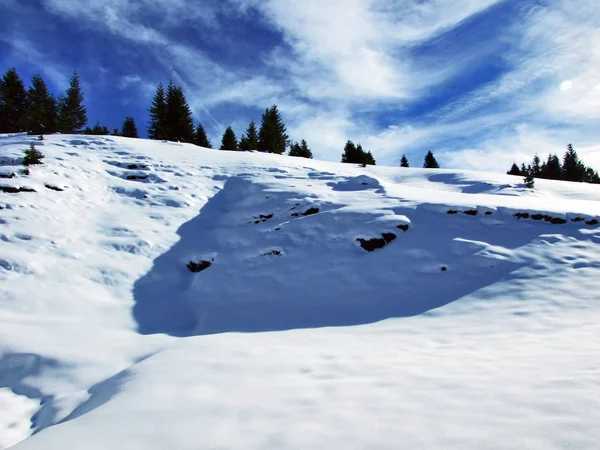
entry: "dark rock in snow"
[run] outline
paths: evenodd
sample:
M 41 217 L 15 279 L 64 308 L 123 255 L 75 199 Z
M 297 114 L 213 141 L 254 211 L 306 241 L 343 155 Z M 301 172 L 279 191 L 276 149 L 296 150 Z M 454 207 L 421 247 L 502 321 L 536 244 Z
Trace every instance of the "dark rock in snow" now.
M 187 265 L 187 267 L 191 272 L 196 273 L 200 272 L 206 269 L 212 265 L 212 263 L 208 261 L 202 260 L 204 261 L 198 262 L 190 261 Z
M 61 192 L 65 190 L 59 187 L 47 184 L 45 184 L 45 187 L 48 189 Z
M 550 221 L 551 224 L 564 224 L 568 221 L 562 218 L 552 218 Z
M 528 219 L 530 217 L 529 213 L 523 213 L 517 212 L 519 213 L 515 213 L 514 216 L 515 217 L 519 219 L 524 218 L 524 219 Z
M 397 228 L 405 232 L 409 229 L 409 225 L 407 224 L 402 224 L 404 225 L 399 225 L 395 228 Z
M 386 242 L 387 243 L 389 243 L 396 239 L 398 237 L 393 233 L 389 233 L 382 233 L 382 236 Z
M 597 225 L 599 223 L 598 220 L 594 219 L 593 219 L 586 221 L 586 224 L 589 225 Z
M 478 214 L 478 211 L 476 210 L 465 210 L 467 211 L 463 211 L 463 214 L 467 215 L 474 216 Z
M 456 210 L 451 210 L 453 209 L 449 210 L 448 209 L 447 214 L 456 214 L 459 212 Z
M 357 240 L 360 244 L 363 249 L 369 252 L 371 252 L 377 249 L 383 248 L 386 244 L 386 243 L 385 239 L 381 238 L 372 238 L 368 240 L 362 239 L 363 238 L 358 238 Z
M 303 213 L 302 214 L 303 216 L 307 216 L 312 215 L 319 213 L 319 208 L 311 207 Z
M 5 193 L 11 193 L 30 192 L 36 192 L 34 189 L 25 187 L 2 186 L 0 186 L 0 187 L 0 191 L 4 192 Z

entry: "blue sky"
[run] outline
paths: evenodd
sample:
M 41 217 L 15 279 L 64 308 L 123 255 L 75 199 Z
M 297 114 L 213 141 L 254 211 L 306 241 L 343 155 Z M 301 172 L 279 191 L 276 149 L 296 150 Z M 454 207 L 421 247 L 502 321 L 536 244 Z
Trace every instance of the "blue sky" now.
M 65 89 L 73 69 L 81 75 L 90 125 L 98 121 L 110 128 L 119 127 L 125 115 L 133 115 L 140 129 L 145 129 L 148 107 L 157 83 L 171 80 L 183 86 L 196 120 L 204 125 L 214 145 L 218 143 L 225 128 L 231 124 L 239 137 L 251 119 L 259 122 L 261 112 L 273 103 L 279 106 L 292 140 L 306 139 L 317 158 L 339 161 L 345 140 L 352 139 L 373 152 L 379 164 L 396 165 L 404 152 L 413 166 L 421 166 L 424 154 L 431 149 L 443 166 L 505 172 L 513 161 L 528 160 L 536 152 L 545 157 L 550 151 L 562 153 L 571 141 L 586 163 L 600 170 L 600 9 L 594 0 L 347 0 L 1 0 L 0 5 L 0 71 L 14 66 L 27 83 L 36 71 L 42 74 L 56 93 Z

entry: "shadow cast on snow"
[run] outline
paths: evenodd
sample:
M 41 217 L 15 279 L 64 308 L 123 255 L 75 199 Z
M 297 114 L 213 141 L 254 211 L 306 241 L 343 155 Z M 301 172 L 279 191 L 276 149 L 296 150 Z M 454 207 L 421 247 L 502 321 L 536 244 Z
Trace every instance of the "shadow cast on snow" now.
M 509 261 L 501 255 L 495 258 L 485 244 L 510 250 L 524 246 L 546 234 L 557 233 L 579 235 L 576 225 L 557 226 L 545 223 L 526 223 L 507 216 L 503 225 L 486 221 L 484 217 L 450 216 L 425 208 L 409 209 L 399 206 L 393 210 L 410 218 L 412 227 L 406 232 L 393 228 L 398 238 L 382 249 L 369 253 L 362 250 L 355 241 L 357 237 L 369 237 L 360 225 L 377 217 L 369 213 L 348 215 L 350 234 L 339 235 L 341 214 L 322 213 L 293 220 L 277 215 L 268 223 L 248 224 L 247 217 L 235 217 L 236 206 L 264 193 L 261 188 L 241 178 L 232 178 L 201 210 L 199 215 L 181 226 L 178 232 L 180 239 L 173 247 L 156 259 L 150 271 L 134 284 L 134 316 L 141 334 L 165 333 L 176 337 L 231 332 L 255 332 L 366 324 L 386 319 L 418 315 L 443 306 L 499 281 L 513 277 L 513 272 L 530 261 Z M 185 264 L 194 259 L 212 260 L 212 266 L 201 273 L 191 274 Z M 270 247 L 282 249 L 282 256 L 266 256 L 261 252 Z M 390 225 L 383 224 L 380 232 L 390 231 Z M 256 212 L 264 212 L 259 203 Z M 486 256 L 477 255 L 486 248 Z

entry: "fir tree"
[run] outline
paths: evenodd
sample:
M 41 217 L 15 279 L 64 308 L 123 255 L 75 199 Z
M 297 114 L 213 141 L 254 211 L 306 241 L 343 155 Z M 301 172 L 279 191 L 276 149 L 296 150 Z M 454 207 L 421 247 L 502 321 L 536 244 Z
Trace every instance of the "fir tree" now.
M 538 155 L 536 154 L 535 154 L 531 164 L 532 174 L 533 177 L 538 178 L 541 176 L 542 170 L 541 161 Z
M 237 139 L 233 130 L 230 125 L 225 131 L 222 138 L 222 144 L 220 148 L 222 150 L 238 150 L 238 144 Z
M 139 134 L 133 116 L 127 116 L 123 122 L 120 135 L 124 137 L 135 138 L 139 138 Z
M 181 87 L 177 86 L 170 82 L 167 88 L 166 97 L 166 123 L 167 135 L 166 139 L 175 141 L 192 143 L 194 139 L 194 130 L 192 113 Z
M 240 138 L 239 149 L 244 151 L 255 150 L 259 149 L 259 138 L 258 133 L 255 122 L 251 121 L 244 135 Z
M 59 124 L 61 133 L 73 133 L 82 129 L 87 122 L 87 118 L 86 109 L 83 104 L 84 97 L 80 85 L 79 77 L 76 71 L 74 72 L 71 78 L 69 87 L 66 92 L 64 97 L 60 98 Z
M 524 175 L 523 181 L 526 188 L 532 189 L 534 188 L 535 182 L 534 178 L 533 171 L 528 171 L 528 172 L 524 174 Z
M 36 149 L 34 143 L 30 143 L 30 148 L 24 151 L 24 157 L 22 163 L 25 166 L 41 164 L 43 163 L 42 160 L 45 157 L 42 152 Z
M 56 100 L 49 91 L 45 82 L 39 74 L 32 76 L 32 84 L 28 90 L 27 95 L 27 102 L 28 106 L 26 116 L 27 129 L 32 134 L 41 134 L 55 133 L 58 129 L 58 112 Z
M 301 148 L 299 143 L 298 142 L 294 142 L 290 145 L 290 149 L 288 155 L 291 156 L 296 157 L 300 157 L 301 155 Z
M 19 132 L 25 130 L 25 124 L 27 108 L 27 95 L 24 84 L 22 80 L 17 73 L 15 68 L 11 68 L 5 72 L 4 76 L 0 80 L 0 133 L 8 133 Z
M 516 176 L 522 175 L 521 171 L 518 166 L 514 161 L 513 164 L 507 174 L 512 175 L 518 175 Z
M 97 121 L 93 128 L 87 127 L 84 129 L 83 133 L 87 135 L 109 135 L 110 133 L 109 129 L 105 126 L 101 126 Z
M 288 143 L 288 136 L 286 133 L 286 128 L 276 105 L 274 105 L 270 108 L 267 108 L 265 112 L 262 116 L 262 121 L 258 137 L 259 137 L 258 151 L 267 152 L 280 154 L 284 153 Z
M 110 134 L 113 136 L 120 136 L 120 133 L 118 129 L 116 128 L 114 128 L 112 133 Z
M 312 159 L 313 157 L 312 153 L 308 146 L 306 141 L 302 138 L 301 143 L 295 142 L 291 144 L 288 156 L 301 157 Z
M 194 141 L 195 145 L 206 148 L 212 148 L 212 146 L 203 126 L 199 123 L 195 131 L 195 137 Z
M 429 150 L 424 160 L 423 168 L 430 169 L 436 169 L 440 167 L 432 152 L 430 151 Z
M 585 175 L 586 169 L 582 162 L 580 161 L 576 152 L 573 148 L 571 144 L 569 144 L 566 152 L 563 158 L 563 162 L 562 171 L 564 179 L 568 181 L 580 182 L 585 180 Z
M 547 161 L 544 166 L 542 173 L 542 178 L 557 180 L 562 180 L 562 172 L 560 160 L 556 154 L 549 154 Z
M 354 143 L 349 139 L 345 145 L 344 150 L 341 161 L 343 163 L 361 163 L 361 159 L 356 147 Z
M 401 159 L 400 166 L 401 167 L 409 168 L 409 163 L 407 158 L 405 154 L 403 154 Z
M 148 135 L 150 139 L 159 140 L 167 139 L 166 120 L 166 100 L 164 88 L 161 82 L 159 83 L 149 109 L 150 119 L 148 126 Z
M 373 155 L 371 151 L 367 151 L 366 154 L 364 151 L 362 154 L 362 164 L 365 165 L 376 165 L 376 162 Z

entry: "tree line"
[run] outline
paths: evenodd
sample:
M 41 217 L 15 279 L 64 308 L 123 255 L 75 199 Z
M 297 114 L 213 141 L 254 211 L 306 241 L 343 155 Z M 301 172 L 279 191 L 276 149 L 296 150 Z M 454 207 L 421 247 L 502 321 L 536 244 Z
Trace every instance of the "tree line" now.
M 597 171 L 590 167 L 587 167 L 579 158 L 576 151 L 570 143 L 561 161 L 556 154 L 549 154 L 547 160 L 542 162 L 537 153 L 533 158 L 531 163 L 526 166 L 524 162 L 519 167 L 514 161 L 512 166 L 506 174 L 522 176 L 529 179 L 536 178 L 600 184 L 600 177 Z
M 40 74 L 33 75 L 30 86 L 26 89 L 24 82 L 14 67 L 5 72 L 0 80 L 0 133 L 28 132 L 30 134 L 49 134 L 58 132 L 68 134 L 82 132 L 86 134 L 105 135 L 110 134 L 108 128 L 97 123 L 93 128 L 88 127 L 84 128 L 88 121 L 86 108 L 84 104 L 84 97 L 77 72 L 73 72 L 66 91 L 56 96 L 50 91 L 46 82 Z M 114 129 L 112 134 L 130 137 L 139 137 L 133 117 L 127 117 L 123 123 L 121 131 Z

